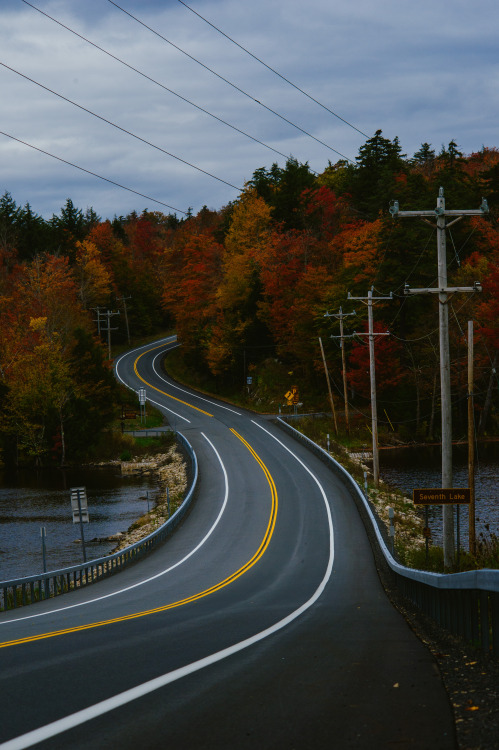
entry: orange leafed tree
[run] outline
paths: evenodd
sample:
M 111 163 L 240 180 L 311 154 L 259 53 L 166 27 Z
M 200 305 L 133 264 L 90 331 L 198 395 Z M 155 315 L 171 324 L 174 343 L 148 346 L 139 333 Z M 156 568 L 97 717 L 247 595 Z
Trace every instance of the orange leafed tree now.
M 225 248 L 221 268 L 221 275 L 215 298 L 216 315 L 209 341 L 207 355 L 207 361 L 211 371 L 217 374 L 233 365 L 242 348 L 260 343 L 265 334 L 257 319 L 257 305 L 260 295 L 259 265 L 269 239 L 269 229 L 271 221 L 271 211 L 262 198 L 252 189 L 248 189 L 239 200 L 232 213 L 231 222 L 225 241 Z
M 82 304 L 85 309 L 89 309 L 95 306 L 100 305 L 105 303 L 109 297 L 112 287 L 112 277 L 110 272 L 102 260 L 101 255 L 94 243 L 88 240 L 76 243 L 76 259 L 74 271 L 78 286 L 78 293 Z
M 12 315 L 17 321 L 19 325 L 28 328 L 30 318 L 46 317 L 46 332 L 49 337 L 56 333 L 63 347 L 72 342 L 73 331 L 78 327 L 87 327 L 88 317 L 79 304 L 77 286 L 67 258 L 50 255 L 36 257 L 31 263 L 17 267 L 13 275 L 11 285 Z
M 378 251 L 381 228 L 381 218 L 372 222 L 354 224 L 335 237 L 332 243 L 336 250 L 342 254 L 345 268 L 354 284 L 371 283 L 376 274 L 376 264 L 378 260 Z

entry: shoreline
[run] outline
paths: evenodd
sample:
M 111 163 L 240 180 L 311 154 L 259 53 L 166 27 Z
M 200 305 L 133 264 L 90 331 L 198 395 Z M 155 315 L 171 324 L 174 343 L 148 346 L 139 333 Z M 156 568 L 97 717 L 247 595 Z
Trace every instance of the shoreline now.
M 112 549 L 110 555 L 131 545 L 147 536 L 166 522 L 182 503 L 184 494 L 187 487 L 187 472 L 185 460 L 175 443 L 164 453 L 157 454 L 153 456 L 144 456 L 140 460 L 124 461 L 117 462 L 121 467 L 122 475 L 138 475 L 151 474 L 157 478 L 159 492 L 154 507 L 134 521 L 127 530 L 115 539 L 118 543 L 116 547 Z

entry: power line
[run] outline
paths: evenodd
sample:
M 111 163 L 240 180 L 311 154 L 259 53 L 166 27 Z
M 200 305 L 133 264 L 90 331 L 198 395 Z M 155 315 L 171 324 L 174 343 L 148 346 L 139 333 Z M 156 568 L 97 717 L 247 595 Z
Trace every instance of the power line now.
M 111 4 L 165 42 L 170 45 L 214 75 L 235 89 L 254 102 L 293 127 L 335 153 L 352 164 L 356 163 L 355 162 L 328 144 L 313 135 L 263 103 L 200 61 L 172 42 L 141 20 L 120 6 L 113 0 L 108 0 Z
M 172 210 L 183 214 L 187 216 L 188 212 L 173 207 L 157 199 L 151 197 L 133 189 L 125 186 L 117 182 L 102 176 L 94 172 L 82 167 L 31 144 L 12 135 L 3 131 L 0 131 L 0 135 L 2 135 L 59 161 L 106 182 L 151 201 L 152 201 Z
M 227 39 L 269 70 L 322 108 L 347 125 L 352 128 L 368 139 L 369 136 L 355 126 L 309 94 L 262 60 L 204 17 L 188 5 L 182 0 L 177 0 L 189 10 Z
M 289 156 L 285 154 L 228 122 L 188 99 L 125 61 L 89 39 L 45 12 L 26 0 L 21 0 L 27 5 L 79 38 L 126 67 L 176 97 L 239 133 L 285 158 Z
M 130 136 L 155 149 L 198 171 L 239 191 L 244 190 L 223 179 L 218 177 L 187 161 L 182 158 L 177 156 L 157 145 L 139 136 L 83 106 L 64 96 L 0 61 L 0 65 L 61 99 L 82 110 Z

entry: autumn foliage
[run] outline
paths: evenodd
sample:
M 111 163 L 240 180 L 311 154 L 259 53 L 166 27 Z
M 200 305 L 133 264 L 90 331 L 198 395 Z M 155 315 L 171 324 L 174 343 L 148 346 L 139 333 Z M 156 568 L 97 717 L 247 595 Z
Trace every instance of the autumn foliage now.
M 392 219 L 387 207 L 396 199 L 402 209 L 434 209 L 440 185 L 444 188 L 448 208 L 478 208 L 485 195 L 492 209 L 486 217 L 464 219 L 448 231 L 448 284 L 483 287 L 482 294 L 455 295 L 449 302 L 456 432 L 464 430 L 462 402 L 466 397 L 466 343 L 463 336 L 469 319 L 475 320 L 476 362 L 476 409 L 483 430 L 497 431 L 497 382 L 493 379 L 499 347 L 499 151 L 489 148 L 465 157 L 453 141 L 438 154 L 426 143 L 411 159 L 402 154 L 398 139 L 389 140 L 379 131 L 361 148 L 355 164 L 329 164 L 319 176 L 292 158 L 283 167 L 259 168 L 237 200 L 218 210 L 204 209 L 185 218 L 149 211 L 102 221 L 91 209 L 84 213 L 69 202 L 50 222 L 36 216 L 29 205 L 19 208 L 7 192 L 0 201 L 0 416 L 4 450 L 15 450 L 38 461 L 50 460 L 56 444 L 57 461 L 76 454 L 83 439 L 77 434 L 111 418 L 113 398 L 105 332 L 97 330 L 98 310 L 121 312 L 113 319 L 115 344 L 174 327 L 178 334 L 185 365 L 196 369 L 214 389 L 238 389 L 256 400 L 262 394 L 277 407 L 293 380 L 310 409 L 328 409 L 318 337 L 323 340 L 336 400 L 343 401 L 338 321 L 327 314 L 356 311 L 345 326 L 350 408 L 364 421 L 369 408 L 369 366 L 366 337 L 352 335 L 366 331 L 367 306 L 349 301 L 347 296 L 366 298 L 368 290 L 388 299 L 375 307 L 375 330 L 391 333 L 375 340 L 376 375 L 381 414 L 390 413 L 390 428 L 427 438 L 438 433 L 438 302 L 434 296 L 405 297 L 404 286 L 433 287 L 437 276 L 435 228 L 418 220 Z M 96 408 L 97 387 L 108 399 Z M 246 375 L 252 375 L 252 388 L 246 389 Z

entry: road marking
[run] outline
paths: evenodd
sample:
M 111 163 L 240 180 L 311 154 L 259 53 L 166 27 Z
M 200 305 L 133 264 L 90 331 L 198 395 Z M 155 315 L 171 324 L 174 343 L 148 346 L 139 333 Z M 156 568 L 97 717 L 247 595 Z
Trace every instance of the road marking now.
M 295 611 L 273 625 L 247 639 L 197 661 L 144 683 L 87 708 L 53 722 L 0 745 L 0 750 L 23 750 L 116 709 L 153 692 L 182 678 L 223 660 L 251 646 L 283 629 L 300 616 L 314 604 L 322 594 L 331 575 L 334 559 L 334 538 L 331 514 L 325 491 L 317 478 L 295 454 L 273 435 L 255 422 L 265 432 L 291 454 L 310 475 L 319 488 L 325 505 L 329 534 L 329 558 L 323 578 L 313 595 Z
M 219 523 L 226 508 L 228 500 L 228 479 L 226 470 L 222 460 L 218 452 L 213 444 L 205 434 L 201 434 L 213 449 L 221 467 L 224 478 L 224 499 L 219 512 L 214 522 L 211 527 L 199 543 L 186 555 L 183 558 L 164 570 L 152 576 L 142 580 L 136 583 L 110 593 L 81 602 L 67 605 L 56 609 L 52 609 L 48 611 L 6 620 L 0 622 L 0 626 L 10 624 L 16 622 L 43 617 L 95 603 L 124 593 L 151 582 L 170 572 L 185 562 L 197 552 L 205 543 L 212 534 Z M 0 648 L 4 644 L 0 644 Z
M 139 373 L 137 368 L 137 364 L 140 358 L 145 355 L 158 348 L 161 348 L 165 344 L 161 344 L 158 346 L 152 347 L 141 354 L 137 358 L 134 363 L 134 371 L 138 379 L 151 388 L 156 391 L 167 397 L 172 399 L 186 406 L 204 414 L 210 417 L 214 415 L 206 411 L 168 393 L 156 387 L 144 379 Z
M 135 389 L 127 383 L 124 380 L 119 373 L 119 365 L 122 359 L 123 359 L 131 353 L 127 352 L 120 357 L 115 364 L 115 374 L 118 380 L 127 388 L 135 392 Z M 147 400 L 151 403 L 161 408 L 189 424 L 191 422 L 186 418 L 178 413 L 170 409 L 163 404 L 161 404 L 149 398 Z M 176 341 L 176 336 L 172 336 L 167 339 L 163 340 L 161 344 L 153 348 L 158 348 L 167 344 Z M 135 351 L 151 346 L 148 344 L 137 348 Z
M 163 404 L 152 399 L 147 396 L 147 402 L 152 404 L 169 413 L 189 424 L 191 424 L 190 420 L 186 418 L 178 413 L 167 407 Z M 147 427 L 146 430 L 147 432 Z
M 162 394 L 194 409 L 197 408 L 165 393 L 146 381 L 138 374 L 136 364 L 139 358 L 149 352 L 162 347 L 169 343 L 173 343 L 176 339 L 176 336 L 173 336 L 161 341 L 161 343 L 151 348 L 149 344 L 138 348 L 122 355 L 115 364 L 115 372 L 116 376 L 121 383 L 130 390 L 135 391 L 133 387 L 126 383 L 119 373 L 119 365 L 122 360 L 134 351 L 136 352 L 147 347 L 150 347 L 135 360 L 134 367 L 135 372 L 138 378 L 147 385 Z M 162 404 L 158 404 L 148 397 L 149 402 L 161 407 L 175 416 L 190 424 L 190 421 L 186 418 Z M 202 412 L 209 416 L 213 416 L 206 412 Z
M 221 581 L 202 591 L 178 601 L 147 610 L 106 620 L 30 636 L 0 643 L 0 648 L 6 648 L 12 646 L 25 644 L 63 635 L 79 632 L 135 619 L 162 612 L 194 602 L 216 592 L 235 581 L 250 569 L 262 556 L 267 548 L 274 531 L 277 516 L 278 502 L 276 487 L 273 479 L 264 463 L 245 439 L 232 428 L 230 431 L 245 445 L 262 469 L 268 482 L 271 493 L 271 510 L 265 534 L 256 552 L 243 566 Z M 226 493 L 224 503 L 217 519 L 209 533 L 197 547 L 182 560 L 170 568 L 144 581 L 114 593 L 91 600 L 87 603 L 98 601 L 128 590 L 159 577 L 183 562 L 196 551 L 212 532 L 219 520 L 227 502 L 228 492 L 228 483 L 226 471 L 218 453 L 208 438 L 204 435 L 205 439 L 212 445 L 221 463 L 225 478 L 226 486 Z M 52 610 L 50 614 L 83 605 L 79 604 Z M 17 620 L 8 620 L 9 624 Z M 18 619 L 31 619 L 27 617 Z
M 147 381 L 138 374 L 137 365 L 138 360 L 143 356 L 148 353 L 175 341 L 176 336 L 173 336 L 161 341 L 161 343 L 146 350 L 135 360 L 134 367 L 135 374 L 142 382 L 163 395 L 204 414 L 213 418 L 214 415 L 197 407 L 190 403 L 176 397 L 156 387 Z M 169 387 L 173 388 L 188 395 L 192 395 L 188 390 L 169 382 L 159 374 L 156 368 L 156 359 L 163 353 L 159 353 L 153 360 L 153 370 L 158 378 L 169 385 Z M 207 403 L 214 407 L 228 411 L 241 417 L 241 413 L 227 406 L 217 403 L 210 399 L 200 396 L 196 396 L 196 399 Z M 132 352 L 127 352 L 121 356 L 115 365 L 115 371 L 118 378 L 125 386 L 133 390 L 123 379 L 119 374 L 118 369 L 119 364 L 124 357 L 128 356 Z M 188 420 L 175 412 L 170 412 L 182 419 Z M 146 345 L 135 350 L 137 351 L 150 345 Z M 154 403 L 149 397 L 147 400 Z M 167 407 L 161 406 L 168 411 Z
M 169 385 L 169 386 L 189 395 L 191 395 L 189 391 L 175 384 L 168 381 L 157 371 L 156 366 L 156 359 L 162 354 L 160 353 L 153 359 L 153 369 L 157 377 L 161 380 Z M 219 408 L 228 411 L 237 415 L 237 416 L 241 416 L 241 413 L 236 411 L 228 406 L 222 405 L 210 399 L 196 395 L 196 399 L 209 403 L 213 407 Z

